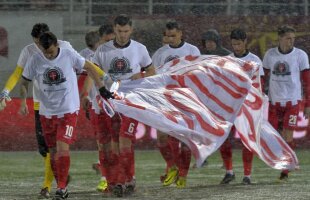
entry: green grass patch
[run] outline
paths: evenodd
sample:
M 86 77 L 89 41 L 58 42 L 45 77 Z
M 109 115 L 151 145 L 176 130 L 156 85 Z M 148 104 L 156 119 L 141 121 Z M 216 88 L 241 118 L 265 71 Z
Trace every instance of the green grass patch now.
M 128 199 L 178 199 L 182 200 L 191 199 L 212 199 L 216 200 L 223 199 L 243 200 L 250 199 L 285 199 L 289 200 L 294 199 L 299 200 L 303 199 L 310 200 L 310 150 L 297 150 L 297 155 L 300 162 L 300 170 L 291 173 L 289 177 L 289 181 L 285 183 L 279 183 L 277 180 L 281 171 L 272 169 L 266 165 L 256 157 L 254 159 L 252 177 L 253 185 L 245 186 L 241 184 L 243 176 L 243 168 L 240 150 L 234 150 L 234 169 L 236 176 L 236 180 L 230 184 L 224 186 L 219 184 L 224 175 L 225 170 L 221 168 L 222 162 L 218 152 L 208 158 L 208 165 L 202 168 L 190 170 L 187 180 L 187 187 L 184 189 L 178 189 L 174 186 L 162 187 L 159 178 L 160 175 L 164 173 L 165 164 L 158 151 L 136 151 L 136 168 L 137 192 Z M 43 160 L 37 152 L 0 152 L 0 200 L 15 200 L 36 199 L 43 180 Z M 71 153 L 72 156 L 70 173 L 73 179 L 69 186 L 70 195 L 70 199 L 82 200 L 105 199 L 115 199 L 97 192 L 94 190 L 100 178 L 91 168 L 91 164 L 97 161 L 97 152 L 83 151 L 76 151 Z

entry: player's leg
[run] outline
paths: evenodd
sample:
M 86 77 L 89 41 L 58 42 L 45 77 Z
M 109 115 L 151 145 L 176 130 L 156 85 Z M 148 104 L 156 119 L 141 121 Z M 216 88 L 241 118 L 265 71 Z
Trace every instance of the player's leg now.
M 98 143 L 99 158 L 100 164 L 100 168 L 101 178 L 98 185 L 96 189 L 101 192 L 105 192 L 107 190 L 108 186 L 107 176 L 108 158 L 108 154 L 111 150 L 111 129 L 110 131 L 111 123 L 111 118 L 104 113 L 100 113 L 102 114 L 97 115 L 97 121 L 96 125 L 97 129 L 97 135 L 96 135 Z
M 135 120 L 131 118 L 129 118 L 123 115 L 121 115 L 121 125 L 119 135 L 119 154 L 120 172 L 119 181 L 118 179 L 119 184 L 123 185 L 125 190 L 123 191 L 123 195 L 127 195 L 132 193 L 133 192 L 134 192 L 135 187 L 134 166 L 135 168 L 134 157 L 134 150 L 133 145 L 135 141 L 135 135 L 138 124 L 138 121 Z
M 49 198 L 52 185 L 52 184 L 54 177 L 51 166 L 50 161 L 50 155 L 44 137 L 41 124 L 40 119 L 39 111 L 37 110 L 34 111 L 35 115 L 35 127 L 36 137 L 38 145 L 39 152 L 42 156 L 44 159 L 44 181 L 38 198 Z
M 166 178 L 168 171 L 173 165 L 175 165 L 172 153 L 172 151 L 168 142 L 168 135 L 159 131 L 157 131 L 157 146 L 164 160 L 165 160 L 166 164 L 165 174 L 160 177 L 161 182 L 163 182 Z
M 176 182 L 177 189 L 178 188 L 184 188 L 186 185 L 186 178 L 189 170 L 191 159 L 191 151 L 187 145 L 181 142 L 181 145 L 179 158 L 179 162 L 178 166 L 179 170 L 178 178 Z
M 69 171 L 70 165 L 70 145 L 74 143 L 76 140 L 76 136 L 75 129 L 77 121 L 77 113 L 73 113 L 71 114 L 65 114 L 64 117 L 55 119 L 57 122 L 57 133 L 56 142 L 57 160 L 56 164 L 57 172 L 57 189 L 55 197 L 57 199 L 65 199 L 69 196 L 67 188 Z
M 105 153 L 105 157 L 107 161 L 106 164 L 107 165 L 106 170 L 106 177 L 108 184 L 108 191 L 112 191 L 115 186 L 116 186 L 118 182 L 119 170 L 119 139 L 120 119 L 119 114 L 115 114 L 110 120 L 110 122 L 106 119 L 105 123 L 110 123 L 109 134 L 110 134 L 110 142 L 103 148 Z M 101 125 L 101 121 L 100 119 L 100 123 Z
M 175 183 L 178 177 L 179 171 L 179 166 L 178 166 L 180 162 L 180 144 L 181 144 L 179 140 L 171 136 L 168 136 L 168 141 L 167 139 L 171 152 L 171 153 L 173 160 L 172 165 L 168 170 L 167 175 L 164 181 L 163 182 L 163 186 L 168 186 L 172 184 L 173 183 Z
M 295 105 L 288 104 L 286 107 L 283 108 L 284 115 L 283 122 L 283 130 L 281 134 L 283 138 L 287 143 L 293 150 L 295 149 L 295 145 L 293 137 L 293 133 L 295 129 L 297 126 L 298 116 L 300 109 L 300 103 L 299 103 Z M 280 175 L 279 179 L 282 180 L 287 180 L 288 178 L 289 170 L 283 170 Z
M 232 154 L 232 147 L 231 142 L 230 140 L 234 132 L 234 127 L 233 127 L 229 137 L 227 139 L 222 145 L 220 148 L 220 151 L 223 162 L 226 172 L 224 177 L 221 182 L 221 184 L 227 184 L 234 180 L 235 179 L 235 175 L 233 171 Z
M 242 183 L 247 185 L 250 184 L 251 184 L 251 175 L 252 167 L 253 157 L 253 153 L 250 151 L 243 145 L 242 150 L 242 156 L 244 172 L 244 177 Z

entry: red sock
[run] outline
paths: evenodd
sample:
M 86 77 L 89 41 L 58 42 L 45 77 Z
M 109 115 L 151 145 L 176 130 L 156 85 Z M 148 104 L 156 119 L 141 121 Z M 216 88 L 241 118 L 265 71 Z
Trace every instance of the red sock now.
M 179 144 L 180 146 L 180 141 L 177 139 L 173 137 L 169 136 L 167 140 L 171 150 L 173 159 L 173 165 L 177 165 L 179 163 L 180 149 Z
M 50 160 L 51 166 L 56 182 L 58 182 L 57 169 L 57 153 L 55 152 L 50 151 Z
M 113 186 L 118 183 L 119 165 L 119 156 L 117 154 L 110 152 L 109 151 L 108 158 L 108 166 L 106 172 L 106 178 L 109 186 Z
M 66 188 L 70 165 L 70 158 L 69 151 L 64 151 L 59 153 L 58 152 L 57 169 L 58 177 L 57 188 Z
M 161 154 L 164 159 L 166 163 L 166 174 L 168 170 L 168 169 L 174 165 L 174 158 L 172 154 L 173 154 L 169 144 L 167 140 L 164 144 L 159 144 L 157 145 Z
M 129 182 L 133 179 L 133 175 L 131 169 L 132 171 L 132 163 L 134 163 L 133 158 L 133 152 L 131 151 L 131 147 L 130 149 L 126 148 L 122 148 L 124 149 L 120 149 L 120 154 L 119 158 L 120 166 L 120 170 L 119 183 L 125 184 L 123 183 L 128 182 Z
M 179 166 L 178 164 L 179 172 L 179 176 L 184 177 L 186 177 L 187 176 L 190 165 L 191 159 L 191 151 L 183 142 L 182 144 L 181 151 L 179 159 Z
M 131 153 L 131 159 L 130 172 L 129 173 L 132 178 L 135 176 L 135 156 L 134 147 L 132 144 Z
M 253 153 L 246 148 L 247 147 L 243 146 L 242 153 L 243 166 L 244 170 L 244 175 L 246 176 L 250 176 L 251 174 L 252 165 L 253 157 Z
M 222 145 L 220 148 L 221 158 L 222 156 L 224 166 L 226 170 L 231 170 L 233 169 L 232 164 L 232 147 L 230 142 L 228 138 Z
M 103 150 L 100 150 L 99 152 L 99 156 L 100 166 L 101 176 L 104 176 L 105 178 L 107 171 L 106 173 L 107 160 L 105 158 L 105 154 Z

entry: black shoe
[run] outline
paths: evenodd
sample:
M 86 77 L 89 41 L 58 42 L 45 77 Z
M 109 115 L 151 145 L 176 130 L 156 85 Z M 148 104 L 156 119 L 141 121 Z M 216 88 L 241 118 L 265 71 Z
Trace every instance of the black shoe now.
M 228 184 L 232 181 L 235 180 L 235 174 L 232 174 L 226 173 L 224 178 L 223 179 L 220 184 Z
M 244 177 L 242 181 L 242 184 L 246 185 L 250 185 L 251 183 L 251 179 L 248 177 Z
M 287 181 L 288 179 L 288 174 L 283 172 L 281 172 L 279 179 L 281 181 Z
M 128 182 L 125 183 L 125 188 L 124 195 L 129 196 L 133 194 L 135 190 L 136 184 L 136 183 L 135 179 L 132 179 L 132 181 Z
M 54 196 L 53 200 L 60 200 L 67 199 L 69 195 L 68 190 L 66 189 L 59 189 L 56 191 L 55 198 Z
M 122 197 L 124 196 L 125 186 L 120 184 L 115 185 L 112 189 L 112 194 L 117 197 Z
M 46 187 L 44 188 L 42 188 L 38 196 L 38 199 L 49 199 L 50 198 L 50 194 L 48 188 Z

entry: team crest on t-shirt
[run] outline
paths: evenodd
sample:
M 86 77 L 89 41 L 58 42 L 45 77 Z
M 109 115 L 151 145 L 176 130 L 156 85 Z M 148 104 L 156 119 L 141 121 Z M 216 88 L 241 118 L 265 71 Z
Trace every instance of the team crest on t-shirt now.
M 279 77 L 279 75 L 283 76 L 287 75 L 291 75 L 291 74 L 288 63 L 286 62 L 278 62 L 275 64 L 274 71 L 271 72 L 275 75 L 278 75 Z
M 169 56 L 165 58 L 164 63 L 166 63 L 175 59 L 179 58 L 179 56 L 177 55 L 169 55 Z
M 62 71 L 59 67 L 52 67 L 54 68 L 49 68 L 45 70 L 44 75 L 43 82 L 44 84 L 53 85 L 53 84 L 57 85 L 66 81 L 66 79 Z
M 108 73 L 113 75 L 122 74 L 131 73 L 132 71 L 132 69 L 130 67 L 130 63 L 128 59 L 124 57 L 120 58 L 116 57 L 112 59 Z

